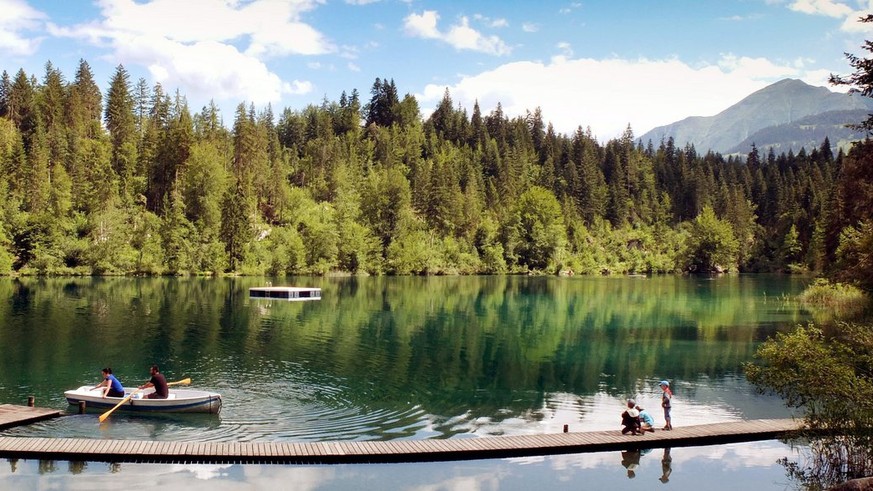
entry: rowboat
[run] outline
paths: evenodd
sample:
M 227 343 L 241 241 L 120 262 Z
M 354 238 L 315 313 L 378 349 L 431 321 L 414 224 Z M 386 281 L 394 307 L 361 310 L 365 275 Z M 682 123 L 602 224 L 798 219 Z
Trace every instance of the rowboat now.
M 222 400 L 220 394 L 201 390 L 183 389 L 170 389 L 168 399 L 148 399 L 144 396 L 155 391 L 152 387 L 138 392 L 124 404 L 119 407 L 117 411 L 182 413 L 186 412 L 197 413 L 212 413 L 216 414 L 220 411 Z M 77 405 L 83 400 L 87 409 L 111 409 L 124 399 L 123 397 L 102 397 L 102 390 L 92 390 L 94 386 L 82 386 L 76 389 L 65 391 L 64 394 L 69 404 Z M 131 395 L 136 389 L 125 389 L 125 396 Z

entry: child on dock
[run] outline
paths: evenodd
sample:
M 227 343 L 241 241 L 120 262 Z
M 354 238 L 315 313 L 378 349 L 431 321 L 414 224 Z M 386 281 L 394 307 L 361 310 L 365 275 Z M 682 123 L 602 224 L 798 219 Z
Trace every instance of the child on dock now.
M 670 385 L 668 381 L 664 380 L 659 383 L 659 385 L 663 392 L 661 405 L 664 410 L 664 415 L 666 423 L 662 430 L 672 430 L 671 413 L 671 405 L 672 393 L 670 389 Z
M 622 421 L 622 434 L 626 434 L 630 432 L 632 435 L 636 435 L 640 433 L 640 418 L 639 412 L 635 407 L 636 405 L 634 399 L 627 399 L 627 409 L 621 413 Z
M 654 432 L 654 420 L 652 416 L 641 406 L 637 405 L 635 408 L 639 413 L 639 417 L 641 425 L 640 429 L 643 434 L 647 431 Z

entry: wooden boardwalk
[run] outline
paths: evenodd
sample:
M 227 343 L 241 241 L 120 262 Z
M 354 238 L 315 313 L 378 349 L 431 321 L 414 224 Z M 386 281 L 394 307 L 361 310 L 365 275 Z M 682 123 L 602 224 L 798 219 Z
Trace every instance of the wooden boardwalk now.
M 606 431 L 470 438 L 378 441 L 278 442 L 201 442 L 145 441 L 63 438 L 0 437 L 0 457 L 14 458 L 82 461 L 188 463 L 255 463 L 318 464 L 414 462 L 483 459 L 624 450 L 633 449 L 696 446 L 772 439 L 787 435 L 799 429 L 799 423 L 789 419 L 779 420 L 756 420 L 678 427 L 671 431 L 658 431 L 641 436 L 623 435 L 618 430 Z
M 59 410 L 7 404 L 0 404 L 0 430 L 15 426 L 27 424 L 60 416 L 63 412 Z

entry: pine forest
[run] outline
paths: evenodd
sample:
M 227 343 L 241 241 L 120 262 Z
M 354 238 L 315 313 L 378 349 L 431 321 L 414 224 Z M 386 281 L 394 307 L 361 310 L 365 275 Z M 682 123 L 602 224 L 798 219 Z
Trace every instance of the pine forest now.
M 355 89 L 317 105 L 280 111 L 240 103 L 233 115 L 222 115 L 214 103 L 193 112 L 184 95 L 131 77 L 119 64 L 103 95 L 87 62 L 82 60 L 71 80 L 48 62 L 42 75 L 3 71 L 0 87 L 0 274 L 42 275 L 223 274 L 270 275 L 325 274 L 638 274 L 737 272 L 837 272 L 870 283 L 870 276 L 852 267 L 873 241 L 873 142 L 858 142 L 847 152 L 834 152 L 827 138 L 819 147 L 786 154 L 753 149 L 745 156 L 725 156 L 666 141 L 636 141 L 630 125 L 622 136 L 602 144 L 582 125 L 572 134 L 557 133 L 536 108 L 521 117 L 507 117 L 499 104 L 484 114 L 477 103 L 470 112 L 454 103 L 448 90 L 430 117 L 423 120 L 417 99 L 409 94 L 401 97 L 393 79 L 376 79 L 365 97 Z

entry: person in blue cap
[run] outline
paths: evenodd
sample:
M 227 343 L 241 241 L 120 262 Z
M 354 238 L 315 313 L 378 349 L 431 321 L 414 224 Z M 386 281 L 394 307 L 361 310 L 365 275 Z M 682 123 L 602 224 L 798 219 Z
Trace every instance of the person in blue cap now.
M 663 392 L 661 405 L 664 410 L 664 415 L 666 423 L 662 430 L 672 430 L 671 413 L 671 405 L 672 393 L 670 389 L 670 385 L 668 381 L 662 380 L 659 385 Z

